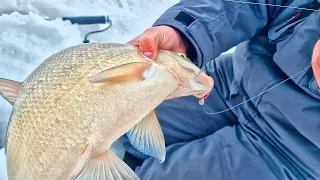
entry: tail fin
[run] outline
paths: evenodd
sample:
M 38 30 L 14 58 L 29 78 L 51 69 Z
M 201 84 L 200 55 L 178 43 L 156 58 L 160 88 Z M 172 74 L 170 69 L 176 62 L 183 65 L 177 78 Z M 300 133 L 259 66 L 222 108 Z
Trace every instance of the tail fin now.
M 21 82 L 14 81 L 6 79 L 4 79 L 0 78 L 0 95 L 5 99 L 12 105 L 13 105 L 17 96 L 21 86 Z

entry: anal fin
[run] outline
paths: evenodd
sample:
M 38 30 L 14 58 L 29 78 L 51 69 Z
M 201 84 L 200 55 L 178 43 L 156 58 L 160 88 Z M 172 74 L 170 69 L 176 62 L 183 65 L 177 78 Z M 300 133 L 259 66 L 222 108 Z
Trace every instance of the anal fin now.
M 138 124 L 134 127 L 128 132 L 127 131 L 127 136 L 132 146 L 139 151 L 149 156 L 151 156 L 157 158 L 161 163 L 165 161 L 166 152 L 165 147 L 165 143 L 163 134 L 159 123 L 156 115 L 154 111 L 152 111 Z
M 76 179 L 77 180 L 109 180 L 139 180 L 139 178 L 130 167 L 125 164 L 122 160 L 115 155 L 112 151 L 109 150 L 104 154 L 94 158 L 91 158 L 88 162 L 85 169 L 84 170 Z

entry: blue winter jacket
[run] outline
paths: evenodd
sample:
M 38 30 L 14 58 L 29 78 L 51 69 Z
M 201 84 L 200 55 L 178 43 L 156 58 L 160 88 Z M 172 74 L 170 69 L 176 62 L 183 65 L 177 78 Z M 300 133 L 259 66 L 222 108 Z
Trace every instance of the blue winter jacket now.
M 249 99 L 310 66 L 313 47 L 320 38 L 320 11 L 304 11 L 300 8 L 319 9 L 319 2 L 310 0 L 244 0 L 240 2 L 233 2 L 225 0 L 182 0 L 169 9 L 155 22 L 154 26 L 165 25 L 173 27 L 179 31 L 188 44 L 188 56 L 200 67 L 213 60 L 226 50 L 238 45 L 233 56 L 233 67 L 234 77 L 228 91 L 223 95 L 228 105 L 235 105 L 243 100 Z M 291 177 L 311 179 L 316 179 L 320 177 L 320 90 L 317 85 L 311 68 L 295 76 L 277 89 L 270 91 L 251 101 L 253 105 L 245 105 L 233 110 L 238 117 L 242 127 L 246 130 L 245 134 L 264 157 L 269 166 L 280 179 L 284 177 Z M 263 41 L 267 44 L 262 47 L 255 43 Z M 290 20 L 295 16 L 300 17 L 295 20 Z M 269 55 L 268 60 L 260 60 Z M 297 8 L 289 8 L 284 6 L 299 7 Z M 251 52 L 255 52 L 254 57 Z M 252 2 L 257 4 L 245 3 Z

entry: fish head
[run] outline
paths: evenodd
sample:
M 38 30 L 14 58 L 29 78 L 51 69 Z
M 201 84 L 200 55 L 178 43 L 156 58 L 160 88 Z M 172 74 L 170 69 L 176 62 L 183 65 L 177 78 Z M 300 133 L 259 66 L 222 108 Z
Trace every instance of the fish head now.
M 182 53 L 163 50 L 159 50 L 158 56 L 157 57 L 156 62 L 168 69 L 168 70 L 173 76 L 179 84 L 179 88 L 170 95 L 167 99 L 171 99 L 186 96 L 194 96 L 198 98 L 202 98 L 204 99 L 208 96 L 212 89 L 214 85 L 214 81 L 212 77 L 208 76 L 205 72 L 198 67 L 189 59 Z

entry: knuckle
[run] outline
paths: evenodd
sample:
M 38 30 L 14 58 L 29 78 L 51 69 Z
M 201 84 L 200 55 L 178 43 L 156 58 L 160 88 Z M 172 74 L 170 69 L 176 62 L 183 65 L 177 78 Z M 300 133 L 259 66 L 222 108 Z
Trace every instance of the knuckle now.
M 158 31 L 155 27 L 150 27 L 152 28 L 148 28 L 144 31 L 144 35 L 147 36 L 151 36 L 152 37 L 156 35 Z

